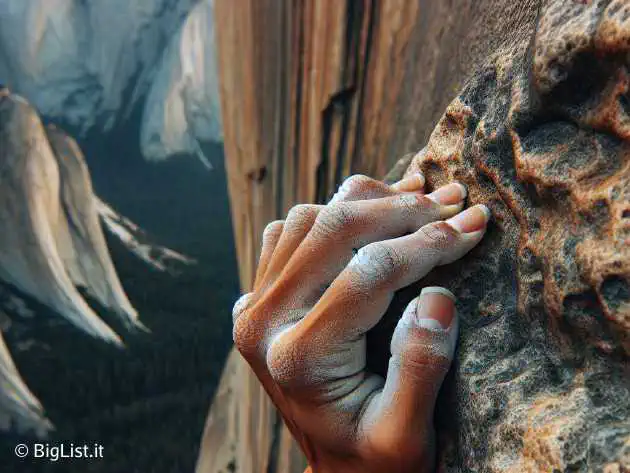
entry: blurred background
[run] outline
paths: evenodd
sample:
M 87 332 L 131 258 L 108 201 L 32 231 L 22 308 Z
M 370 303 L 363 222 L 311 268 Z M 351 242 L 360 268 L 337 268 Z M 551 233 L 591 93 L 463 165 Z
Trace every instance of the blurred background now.
M 231 306 L 238 296 L 239 286 L 224 167 L 211 0 L 0 0 L 0 228 L 0 325 L 4 342 L 0 341 L 0 470 L 4 473 L 53 472 L 165 472 L 194 470 L 206 415 L 231 343 Z M 30 443 L 47 431 L 49 444 L 99 442 L 104 448 L 103 460 L 50 462 L 16 458 L 12 450 L 18 442 Z M 68 163 L 87 164 L 89 177 Z

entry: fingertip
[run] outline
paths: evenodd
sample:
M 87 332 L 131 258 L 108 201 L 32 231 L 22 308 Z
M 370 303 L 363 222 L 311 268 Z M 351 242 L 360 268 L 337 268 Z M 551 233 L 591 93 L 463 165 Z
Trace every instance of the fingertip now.
M 422 296 L 428 294 L 440 294 L 445 296 L 449 298 L 454 302 L 456 302 L 456 298 L 452 292 L 445 288 L 438 286 L 430 286 L 422 289 L 420 296 Z
M 408 346 L 415 354 L 415 358 L 424 360 L 419 364 L 437 364 L 442 365 L 447 358 L 450 362 L 453 358 L 457 341 L 459 326 L 458 316 L 455 304 L 456 298 L 448 289 L 441 287 L 426 287 L 407 307 L 392 340 L 392 354 L 404 352 Z
M 481 204 L 470 208 L 454 216 L 447 220 L 447 223 L 461 233 L 468 234 L 485 230 L 487 224 L 491 217 L 491 212 L 487 206 Z
M 452 322 L 455 315 L 455 297 L 448 289 L 441 287 L 426 287 L 421 291 L 417 308 L 417 317 L 416 321 L 419 326 L 432 329 L 448 330 Z
M 420 172 L 417 172 L 407 177 L 406 177 L 390 186 L 393 190 L 401 192 L 415 192 L 419 191 L 423 189 L 426 182 L 424 175 Z
M 427 195 L 428 198 L 441 205 L 447 206 L 458 205 L 464 201 L 468 194 L 466 186 L 459 182 L 455 182 L 450 184 L 446 185 Z

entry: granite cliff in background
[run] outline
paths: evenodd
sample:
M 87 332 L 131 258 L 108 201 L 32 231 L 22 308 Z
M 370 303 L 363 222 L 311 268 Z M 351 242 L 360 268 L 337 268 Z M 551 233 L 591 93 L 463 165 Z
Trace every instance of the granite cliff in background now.
M 0 0 L 0 82 L 28 99 L 45 118 L 67 125 L 80 136 L 92 131 L 107 132 L 129 120 L 136 107 L 142 107 L 141 145 L 144 158 L 151 160 L 163 160 L 177 153 L 194 154 L 207 163 L 200 142 L 221 141 L 221 128 L 216 67 L 212 10 L 213 0 L 99 0 L 87 2 L 82 0 Z
M 630 470 L 630 132 L 627 106 L 630 81 L 630 2 L 617 0 L 428 2 L 405 0 L 382 2 L 289 2 L 217 0 L 216 11 L 226 157 L 243 289 L 250 287 L 263 226 L 298 202 L 323 202 L 347 174 L 360 172 L 382 178 L 397 156 L 415 153 L 396 165 L 390 180 L 422 168 L 432 188 L 455 178 L 469 185 L 470 203 L 488 202 L 497 217 L 484 243 L 461 262 L 439 271 L 420 283 L 449 286 L 458 296 L 463 328 L 457 360 L 440 396 L 437 420 L 441 472 L 587 472 L 624 473 Z M 293 442 L 246 364 L 233 352 L 209 416 L 197 472 L 301 472 L 304 465 Z M 374 334 L 386 336 L 395 320 L 386 318 Z M 417 287 L 399 294 L 401 301 L 418 293 Z M 384 363 L 368 356 L 368 362 L 378 371 Z M 369 343 L 387 343 L 375 336 Z
M 116 272 L 101 224 L 131 252 L 158 271 L 168 271 L 171 263 L 188 264 L 190 260 L 168 249 L 148 244 L 141 230 L 96 197 L 84 157 L 75 141 L 54 125 L 44 126 L 37 112 L 25 99 L 2 87 L 0 91 L 0 317 L 18 320 L 33 315 L 24 299 L 29 298 L 47 307 L 88 335 L 122 346 L 120 336 L 103 320 L 86 299 L 86 294 L 103 309 L 116 315 L 122 326 L 131 329 L 144 328 L 135 309 L 129 301 Z M 32 430 L 43 436 L 52 425 L 44 418 L 43 408 L 26 386 L 14 364 L 0 333 L 0 430 Z

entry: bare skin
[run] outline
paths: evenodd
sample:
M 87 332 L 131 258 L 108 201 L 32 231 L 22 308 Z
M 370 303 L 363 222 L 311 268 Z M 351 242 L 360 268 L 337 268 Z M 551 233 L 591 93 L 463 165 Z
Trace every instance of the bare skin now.
M 234 308 L 234 342 L 272 399 L 309 461 L 308 473 L 428 473 L 434 470 L 435 449 L 433 415 L 437 394 L 454 355 L 458 326 L 453 294 L 443 288 L 426 288 L 410 303 L 396 327 L 390 348 L 391 356 L 386 379 L 366 371 L 366 333 L 382 318 L 396 291 L 419 280 L 435 267 L 451 263 L 471 250 L 483 237 L 490 214 L 483 204 L 463 211 L 466 190 L 455 182 L 424 196 L 424 177 L 418 173 L 391 186 L 360 175 L 348 179 L 328 205 L 301 205 L 293 208 L 285 220 L 271 223 L 264 232 L 262 252 L 253 291 L 239 299 Z

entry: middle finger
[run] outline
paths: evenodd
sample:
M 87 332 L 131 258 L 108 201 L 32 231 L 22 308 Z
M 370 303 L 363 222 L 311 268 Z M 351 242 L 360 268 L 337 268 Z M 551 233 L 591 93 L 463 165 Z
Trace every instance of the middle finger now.
M 286 294 L 291 294 L 294 302 L 299 301 L 308 304 L 314 301 L 341 271 L 360 248 L 374 242 L 399 237 L 416 231 L 423 226 L 429 223 L 451 217 L 461 211 L 466 195 L 466 188 L 457 182 L 443 187 L 426 196 L 418 194 L 403 194 L 379 199 L 337 203 L 320 210 L 309 233 L 293 254 L 277 280 L 278 289 Z

